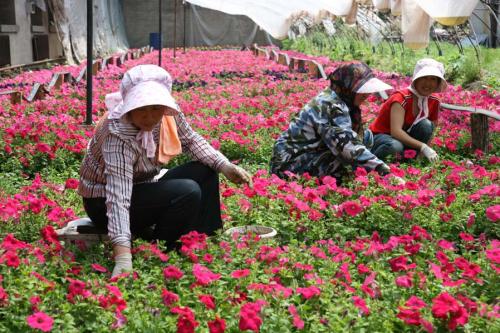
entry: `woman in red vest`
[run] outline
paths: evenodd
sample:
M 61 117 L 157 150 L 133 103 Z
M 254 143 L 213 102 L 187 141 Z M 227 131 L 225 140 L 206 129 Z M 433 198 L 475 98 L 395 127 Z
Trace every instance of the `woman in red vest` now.
M 411 84 L 408 88 L 397 91 L 383 104 L 378 116 L 370 126 L 370 130 L 374 133 L 374 142 L 371 152 L 383 161 L 389 155 L 401 154 L 405 148 L 419 151 L 431 162 L 438 160 L 438 154 L 428 146 L 437 123 L 440 101 L 435 93 L 446 91 L 447 84 L 444 78 L 444 67 L 442 63 L 432 59 L 421 59 L 416 64 Z

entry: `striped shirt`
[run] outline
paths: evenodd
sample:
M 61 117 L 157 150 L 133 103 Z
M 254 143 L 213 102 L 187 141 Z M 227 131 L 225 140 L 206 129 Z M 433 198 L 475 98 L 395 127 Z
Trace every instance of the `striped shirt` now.
M 80 168 L 80 182 L 78 191 L 81 196 L 87 198 L 106 198 L 106 202 L 108 222 L 108 233 L 113 245 L 131 246 L 130 218 L 129 211 L 133 184 L 148 182 L 155 182 L 154 178 L 161 169 L 161 165 L 156 164 L 155 159 L 146 157 L 146 151 L 135 138 L 140 130 L 131 124 L 118 119 L 111 120 L 107 119 L 98 129 L 88 144 L 87 151 Z M 213 148 L 206 140 L 189 126 L 183 114 L 181 112 L 173 118 L 176 120 L 178 135 L 182 145 L 182 150 L 197 160 L 219 172 L 225 164 L 229 163 L 228 159 L 221 153 Z M 160 125 L 158 124 L 153 130 L 154 139 L 158 147 Z

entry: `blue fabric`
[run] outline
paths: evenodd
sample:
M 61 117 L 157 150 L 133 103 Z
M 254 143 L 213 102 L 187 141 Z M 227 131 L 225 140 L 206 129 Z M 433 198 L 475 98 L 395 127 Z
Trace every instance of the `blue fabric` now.
M 374 143 L 371 152 L 380 159 L 384 160 L 389 155 L 395 156 L 403 153 L 404 149 L 411 149 L 413 148 L 406 147 L 398 140 L 394 138 L 388 134 L 375 134 L 374 137 Z M 427 144 L 431 137 L 434 130 L 434 124 L 427 119 L 423 119 L 411 129 L 408 133 L 411 137 L 419 141 Z

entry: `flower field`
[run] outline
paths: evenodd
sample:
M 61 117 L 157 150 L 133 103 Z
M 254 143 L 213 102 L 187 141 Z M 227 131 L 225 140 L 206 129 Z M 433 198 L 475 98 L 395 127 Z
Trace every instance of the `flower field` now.
M 211 144 L 253 174 L 253 187 L 232 185 L 220 176 L 224 227 L 259 224 L 277 228 L 278 236 L 270 240 L 260 240 L 250 234 L 236 240 L 223 235 L 211 237 L 195 233 L 184 235 L 180 252 L 163 252 L 163 245 L 134 240 L 134 272 L 110 280 L 113 263 L 109 244 L 60 244 L 54 231 L 85 212 L 77 192 L 79 165 L 94 127 L 82 125 L 85 117 L 85 83 L 67 84 L 41 101 L 11 105 L 5 96 L 0 99 L 0 332 L 235 332 L 240 331 L 269 332 L 500 332 L 500 230 L 499 141 L 500 123 L 490 120 L 490 152 L 471 151 L 469 114 L 446 110 L 441 112 L 439 129 L 432 143 L 442 159 L 432 166 L 406 150 L 404 160 L 390 164 L 393 173 L 407 180 L 404 186 L 359 168 L 339 186 L 332 177 L 318 179 L 302 176 L 285 181 L 267 173 L 273 142 L 303 105 L 328 84 L 324 80 L 309 79 L 305 73 L 289 73 L 287 67 L 245 51 L 223 50 L 213 51 L 189 50 L 172 59 L 170 50 L 161 62 L 174 78 L 174 95 L 193 128 L 208 139 Z M 156 63 L 158 54 L 154 52 L 120 66 L 109 65 L 94 78 L 94 121 L 105 111 L 104 95 L 118 89 L 122 73 L 137 64 Z M 475 106 L 498 112 L 500 101 L 497 91 L 468 92 L 455 85 L 442 94 L 443 103 Z M 18 87 L 28 92 L 34 82 L 48 82 L 53 74 L 63 69 L 77 75 L 78 67 L 56 67 L 0 81 L 0 91 Z M 375 118 L 381 100 L 372 95 L 362 108 L 365 123 Z M 378 77 L 399 89 L 411 82 L 395 73 L 377 72 Z M 321 58 L 327 73 L 338 65 Z M 188 161 L 185 156 L 174 160 L 170 166 Z

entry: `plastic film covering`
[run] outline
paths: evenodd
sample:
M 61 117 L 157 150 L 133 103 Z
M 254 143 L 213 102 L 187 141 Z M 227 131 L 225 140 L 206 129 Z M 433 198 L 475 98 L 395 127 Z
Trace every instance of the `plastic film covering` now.
M 64 49 L 66 59 L 69 63 L 80 62 L 86 58 L 87 25 L 86 18 L 86 8 L 87 2 L 80 0 L 50 0 L 49 3 L 53 11 L 58 34 Z M 99 57 L 126 50 L 128 49 L 128 44 L 124 26 L 120 0 L 93 0 L 93 20 L 94 37 L 93 42 L 94 56 Z
M 402 3 L 402 19 L 401 26 L 404 43 L 410 48 L 415 49 L 423 48 L 427 46 L 430 38 L 429 33 L 432 22 L 431 18 L 419 5 L 417 0 L 404 0 Z
M 349 14 L 353 5 L 353 0 L 338 0 L 334 1 L 322 0 L 309 1 L 297 0 L 278 1 L 276 0 L 242 0 L 238 1 L 222 0 L 188 0 L 186 1 L 194 5 L 219 11 L 233 15 L 244 15 L 248 17 L 258 25 L 262 29 L 269 33 L 273 37 L 277 39 L 283 39 L 287 37 L 291 21 L 290 17 L 301 12 L 306 12 L 315 17 L 319 17 L 320 11 L 326 11 L 338 16 L 345 16 Z
M 211 46 L 218 45 L 243 45 L 248 46 L 254 43 L 262 45 L 272 45 L 280 43 L 271 37 L 268 33 L 262 30 L 249 17 L 238 15 L 231 15 L 206 8 L 201 8 L 194 5 L 190 7 L 190 17 L 192 18 L 187 21 L 188 27 L 186 42 L 188 46 L 198 46 L 207 45 Z
M 442 0 L 438 1 L 434 0 L 418 0 L 419 6 L 430 16 L 441 24 L 451 26 L 464 23 L 472 13 L 479 3 L 479 0 Z

